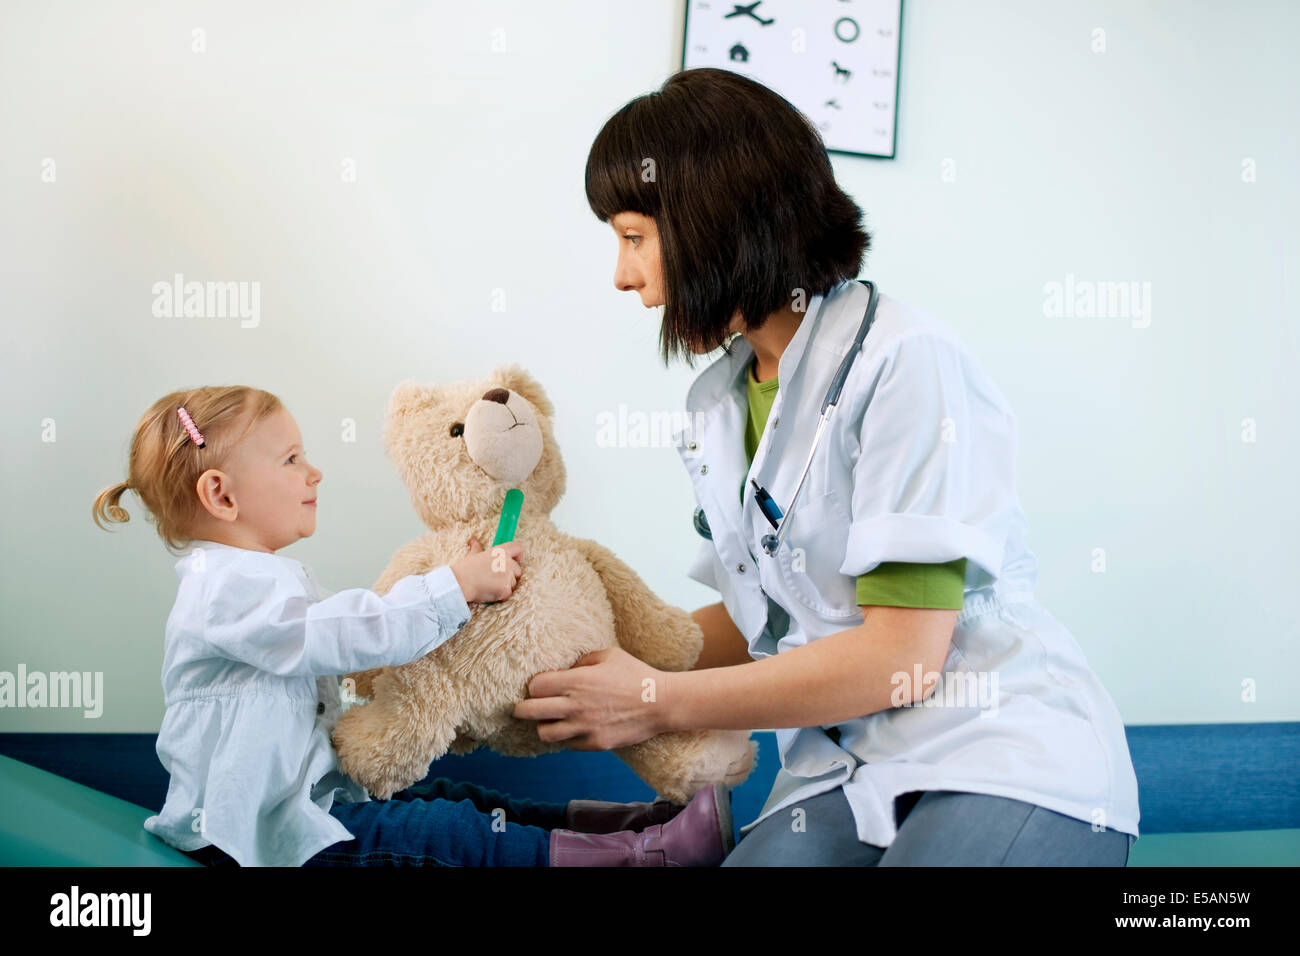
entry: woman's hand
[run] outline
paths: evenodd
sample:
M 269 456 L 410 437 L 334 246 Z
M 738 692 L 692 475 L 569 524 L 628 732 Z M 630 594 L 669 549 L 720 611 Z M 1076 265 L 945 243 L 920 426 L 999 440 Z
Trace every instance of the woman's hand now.
M 614 647 L 585 654 L 570 669 L 544 672 L 532 678 L 527 687 L 529 697 L 516 705 L 512 714 L 517 718 L 537 721 L 538 738 L 546 742 L 563 742 L 567 748 L 578 750 L 604 750 L 633 745 L 663 732 L 668 726 L 664 700 L 666 673 L 653 668 L 620 648 Z

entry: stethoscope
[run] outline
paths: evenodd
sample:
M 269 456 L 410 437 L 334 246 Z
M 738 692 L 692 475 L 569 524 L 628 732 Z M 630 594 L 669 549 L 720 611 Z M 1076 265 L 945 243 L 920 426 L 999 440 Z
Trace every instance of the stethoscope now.
M 869 300 L 863 321 L 852 346 L 842 361 L 829 387 L 822 405 L 819 421 L 813 442 L 790 504 L 790 511 L 793 511 L 811 466 L 816 450 L 826 426 L 839 400 L 841 392 L 850 370 L 874 319 L 877 301 L 877 290 L 872 281 L 859 279 L 869 290 Z M 770 556 L 775 555 L 785 537 L 789 513 L 783 514 L 765 489 L 751 478 L 757 505 L 776 532 L 765 534 L 761 540 L 762 549 Z M 699 536 L 712 540 L 712 534 L 702 507 L 696 507 L 692 522 Z

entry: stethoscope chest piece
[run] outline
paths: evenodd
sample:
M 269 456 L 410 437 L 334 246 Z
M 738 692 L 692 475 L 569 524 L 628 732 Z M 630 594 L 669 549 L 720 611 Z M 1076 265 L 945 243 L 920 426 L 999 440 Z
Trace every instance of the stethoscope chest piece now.
M 701 537 L 711 540 L 712 538 L 711 530 L 702 507 L 697 507 L 694 512 L 693 519 L 693 523 L 695 530 Z

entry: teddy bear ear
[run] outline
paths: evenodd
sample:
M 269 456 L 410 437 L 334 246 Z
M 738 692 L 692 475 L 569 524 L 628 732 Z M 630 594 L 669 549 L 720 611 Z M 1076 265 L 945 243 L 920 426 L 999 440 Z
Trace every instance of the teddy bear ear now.
M 422 383 L 412 380 L 405 380 L 398 384 L 390 394 L 385 413 L 386 418 L 390 418 L 396 413 L 407 409 L 419 404 L 429 390 L 427 386 Z
M 491 381 L 517 392 L 530 402 L 540 413 L 551 419 L 554 419 L 554 408 L 541 385 L 520 365 L 512 363 L 496 368 L 491 374 Z

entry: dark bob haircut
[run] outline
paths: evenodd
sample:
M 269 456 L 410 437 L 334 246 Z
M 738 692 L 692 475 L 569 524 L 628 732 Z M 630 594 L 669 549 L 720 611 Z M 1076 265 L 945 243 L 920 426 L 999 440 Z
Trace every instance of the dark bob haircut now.
M 584 176 L 589 207 L 603 223 L 625 210 L 655 219 L 659 238 L 664 304 L 660 341 L 665 365 L 678 353 L 693 367 L 693 353 L 728 347 L 731 318 L 738 310 L 747 329 L 758 329 L 770 314 L 828 291 L 843 280 L 857 278 L 871 238 L 861 225 L 862 211 L 837 185 L 823 141 L 813 124 L 782 96 L 759 83 L 731 71 L 701 67 L 672 74 L 659 90 L 632 99 L 606 122 L 591 147 Z

